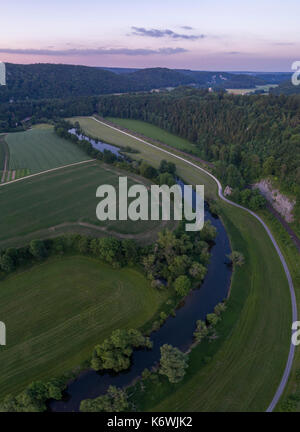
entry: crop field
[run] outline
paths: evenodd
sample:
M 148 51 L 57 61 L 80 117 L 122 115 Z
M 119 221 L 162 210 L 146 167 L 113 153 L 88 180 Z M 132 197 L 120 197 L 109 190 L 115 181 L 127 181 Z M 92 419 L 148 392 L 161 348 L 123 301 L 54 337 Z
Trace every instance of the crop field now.
M 139 328 L 152 318 L 166 300 L 168 295 L 166 291 L 162 292 L 150 287 L 150 284 L 140 272 L 134 268 L 114 269 L 104 263 L 88 257 L 78 256 L 70 256 L 58 258 L 52 258 L 27 270 L 10 276 L 1 282 L 0 297 L 0 316 L 5 316 L 8 331 L 7 335 L 8 347 L 0 347 L 1 368 L 0 381 L 0 399 L 8 393 L 16 394 L 32 381 L 39 379 L 48 379 L 70 371 L 91 357 L 92 350 L 95 344 L 100 343 L 117 328 Z
M 165 131 L 158 127 L 149 123 L 143 121 L 131 119 L 114 118 L 108 117 L 107 120 L 120 126 L 127 128 L 152 139 L 160 141 L 170 146 L 180 150 L 187 151 L 194 151 L 198 148 L 192 143 L 187 140 Z
M 254 88 L 236 89 L 226 89 L 227 92 L 231 94 L 238 95 L 242 95 L 249 94 L 253 93 L 258 90 L 262 90 L 266 92 L 267 94 L 270 90 L 270 89 L 278 87 L 278 84 L 267 84 L 265 85 L 258 85 Z
M 156 411 L 264 411 L 272 400 L 284 370 L 288 354 L 290 339 L 291 307 L 288 284 L 278 256 L 267 234 L 259 222 L 246 212 L 219 201 L 223 220 L 231 241 L 232 249 L 242 252 L 245 257 L 245 264 L 234 271 L 228 308 L 217 330 L 219 336 L 215 342 L 201 344 L 191 352 L 191 366 L 184 381 L 175 387 L 166 383 L 154 390 L 138 396 L 142 409 Z M 157 167 L 160 159 L 170 160 L 176 163 L 178 173 L 189 184 L 205 184 L 205 196 L 217 197 L 217 188 L 215 182 L 204 173 L 171 156 L 138 141 L 91 119 L 79 119 L 84 130 L 87 126 L 93 135 L 116 144 L 130 145 L 141 152 L 136 156 L 144 158 Z
M 129 176 L 127 172 L 117 172 L 114 168 L 106 166 L 96 161 L 66 168 L 25 179 L 19 182 L 6 184 L 0 188 L 1 211 L 0 216 L 0 248 L 10 246 L 19 246 L 27 243 L 33 238 L 45 238 L 59 235 L 65 232 L 78 232 L 96 236 L 111 235 L 115 234 L 120 237 L 127 238 L 134 238 L 143 242 L 151 242 L 163 227 L 173 227 L 175 222 L 153 221 L 110 221 L 100 222 L 96 217 L 96 207 L 101 198 L 96 198 L 96 189 L 102 184 L 118 185 L 119 175 L 128 176 L 128 187 L 133 184 L 134 178 Z M 142 182 L 141 178 L 137 177 L 137 181 Z
M 11 133 L 7 134 L 5 138 L 9 148 L 10 157 L 8 170 L 14 170 L 29 169 L 31 173 L 39 172 L 89 159 L 89 157 L 75 145 L 57 136 L 54 132 L 53 128 L 48 126 L 36 128 L 23 132 Z

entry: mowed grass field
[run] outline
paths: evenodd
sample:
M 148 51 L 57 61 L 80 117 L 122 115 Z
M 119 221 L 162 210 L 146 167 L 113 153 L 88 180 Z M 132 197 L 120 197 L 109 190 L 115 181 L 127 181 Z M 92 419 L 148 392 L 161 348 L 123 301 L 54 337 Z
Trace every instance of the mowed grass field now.
M 10 157 L 8 170 L 14 170 L 29 169 L 31 173 L 35 173 L 62 166 L 90 159 L 86 154 L 75 145 L 57 136 L 54 132 L 53 127 L 47 125 L 47 127 L 38 127 L 24 132 L 10 133 L 6 135 L 5 139 L 9 148 Z
M 151 398 L 141 401 L 144 410 L 177 411 L 264 411 L 272 400 L 283 373 L 288 354 L 290 341 L 291 313 L 290 296 L 286 277 L 278 256 L 267 234 L 259 222 L 243 210 L 235 208 L 219 200 L 225 225 L 230 238 L 233 250 L 241 251 L 245 257 L 245 265 L 234 272 L 228 308 L 218 328 L 219 337 L 215 342 L 199 345 L 191 354 L 191 366 L 183 383 L 176 386 L 163 385 L 148 393 Z M 215 182 L 205 174 L 175 158 L 112 129 L 89 118 L 76 118 L 85 131 L 89 127 L 89 132 L 93 135 L 116 144 L 130 145 L 140 151 L 137 157 L 143 158 L 156 166 L 161 158 L 175 162 L 180 176 L 189 184 L 205 184 L 205 196 L 217 197 L 217 188 Z M 203 361 L 209 357 L 207 364 Z
M 90 257 L 76 256 L 52 258 L 23 272 L 11 276 L 0 283 L 0 317 L 5 319 L 7 330 L 7 347 L 0 347 L 0 362 L 1 366 L 0 383 L 0 399 L 9 393 L 15 394 L 23 390 L 25 386 L 34 380 L 51 378 L 72 370 L 90 357 L 95 344 L 100 343 L 117 328 L 139 328 L 152 318 L 166 300 L 168 292 L 155 290 L 142 274 L 134 268 L 115 269 Z
M 162 228 L 168 226 L 172 228 L 176 222 L 152 221 L 99 221 L 96 216 L 96 208 L 101 199 L 96 197 L 96 191 L 99 186 L 105 184 L 114 185 L 118 188 L 119 176 L 128 176 L 128 188 L 136 181 L 140 183 L 144 180 L 139 177 L 129 177 L 127 172 L 116 171 L 113 167 L 104 165 L 97 161 L 93 161 L 43 174 L 14 183 L 8 183 L 0 188 L 0 200 L 1 204 L 0 221 L 0 248 L 11 246 L 20 246 L 26 244 L 33 238 L 47 238 L 67 232 L 78 232 L 99 236 L 115 234 L 120 237 L 129 238 L 134 238 L 143 242 L 151 242 Z
M 194 144 L 187 140 L 170 133 L 156 126 L 143 121 L 131 119 L 127 119 L 117 118 L 108 117 L 107 120 L 120 126 L 127 128 L 152 139 L 160 141 L 170 146 L 180 150 L 187 151 L 194 151 L 198 149 Z
M 137 140 L 107 126 L 98 122 L 92 118 L 88 117 L 74 117 L 68 120 L 74 123 L 78 121 L 85 132 L 106 142 L 122 146 L 128 146 L 139 151 L 139 153 L 130 153 L 130 158 L 138 160 L 144 160 L 156 168 L 158 167 L 162 159 L 170 160 L 176 164 L 178 174 L 181 178 L 185 178 L 189 184 L 204 184 L 206 197 L 210 196 L 215 197 L 217 188 L 215 182 L 205 174 L 193 169 L 184 162 L 180 161 L 172 156 L 149 146 Z M 176 154 L 176 149 L 174 149 L 174 154 Z M 161 138 L 160 142 L 164 142 Z M 175 135 L 172 136 L 176 139 Z M 193 160 L 192 157 L 189 159 Z

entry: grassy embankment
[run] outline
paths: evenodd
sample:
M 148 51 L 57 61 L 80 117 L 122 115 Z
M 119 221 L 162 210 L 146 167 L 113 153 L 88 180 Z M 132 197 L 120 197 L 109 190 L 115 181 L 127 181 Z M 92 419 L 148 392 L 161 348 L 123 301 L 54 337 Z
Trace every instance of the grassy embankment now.
M 260 215 L 268 225 L 272 232 L 284 256 L 290 271 L 292 277 L 295 290 L 298 308 L 298 317 L 300 314 L 300 256 L 296 247 L 287 232 L 278 220 L 269 212 L 267 210 L 259 212 Z M 300 350 L 296 349 L 293 365 L 289 380 L 280 402 L 276 408 L 279 411 L 300 411 Z
M 244 211 L 219 201 L 222 211 L 222 215 L 234 250 L 242 251 L 246 259 L 245 265 L 234 272 L 228 308 L 217 330 L 220 336 L 216 341 L 211 343 L 205 342 L 192 351 L 189 371 L 183 382 L 176 386 L 170 385 L 163 381 L 155 387 L 155 392 L 151 389 L 139 397 L 139 407 L 146 410 L 187 411 L 264 411 L 273 397 L 282 375 L 287 358 L 290 340 L 291 306 L 287 281 L 278 256 L 270 240 L 260 223 Z M 216 198 L 217 189 L 213 180 L 203 173 L 170 155 L 165 154 L 119 132 L 115 131 L 88 118 L 73 118 L 79 121 L 85 132 L 117 145 L 129 145 L 141 152 L 131 156 L 144 159 L 156 167 L 162 158 L 176 163 L 178 173 L 188 184 L 205 184 L 206 197 Z

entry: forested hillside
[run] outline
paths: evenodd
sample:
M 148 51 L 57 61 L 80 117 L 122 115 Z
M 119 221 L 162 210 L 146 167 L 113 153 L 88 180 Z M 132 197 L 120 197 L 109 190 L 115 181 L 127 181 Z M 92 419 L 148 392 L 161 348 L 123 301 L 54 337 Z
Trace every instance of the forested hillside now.
M 121 73 L 116 73 L 112 70 L 106 70 L 102 68 L 81 66 L 53 64 L 43 64 L 21 65 L 7 63 L 7 86 L 0 86 L 0 102 L 57 98 L 67 98 L 77 96 L 87 96 L 128 92 L 135 91 L 148 91 L 155 88 L 177 87 L 183 85 L 192 85 L 200 87 L 229 88 L 252 88 L 256 85 L 269 83 L 265 78 L 244 74 L 235 74 L 223 72 L 213 72 L 182 70 L 173 70 L 165 68 L 159 68 L 143 69 Z
M 207 160 L 215 162 L 217 175 L 226 183 L 233 187 L 241 188 L 263 176 L 271 175 L 276 176 L 283 186 L 292 193 L 300 196 L 300 96 L 235 96 L 219 93 L 212 94 L 202 90 L 179 89 L 168 94 L 146 94 L 115 97 L 103 97 L 99 99 L 98 110 L 102 116 L 133 118 L 147 121 L 189 140 L 197 145 L 199 156 Z

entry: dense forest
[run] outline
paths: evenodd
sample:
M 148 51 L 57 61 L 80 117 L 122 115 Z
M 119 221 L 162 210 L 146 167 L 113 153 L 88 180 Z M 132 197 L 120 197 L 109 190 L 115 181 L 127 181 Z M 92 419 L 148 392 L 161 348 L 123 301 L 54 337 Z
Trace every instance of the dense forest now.
M 6 70 L 7 86 L 0 86 L 0 102 L 13 102 L 25 100 L 32 100 L 56 98 L 65 98 L 97 95 L 129 92 L 136 91 L 148 91 L 155 88 L 177 87 L 183 85 L 191 85 L 199 87 L 228 88 L 252 88 L 257 85 L 281 81 L 281 75 L 277 74 L 265 76 L 245 74 L 236 74 L 224 72 L 213 72 L 182 70 L 173 70 L 165 68 L 159 68 L 143 69 L 119 73 L 101 68 L 93 67 L 56 64 L 42 64 L 22 65 L 6 63 Z
M 217 176 L 232 187 L 242 188 L 263 176 L 273 175 L 278 178 L 282 185 L 293 194 L 300 195 L 300 96 L 294 96 L 237 96 L 221 93 L 210 93 L 205 90 L 187 89 L 182 88 L 166 94 L 145 94 L 121 96 L 104 96 L 99 99 L 98 108 L 99 115 L 137 119 L 149 122 L 189 140 L 197 145 L 199 156 L 209 161 L 215 162 Z

